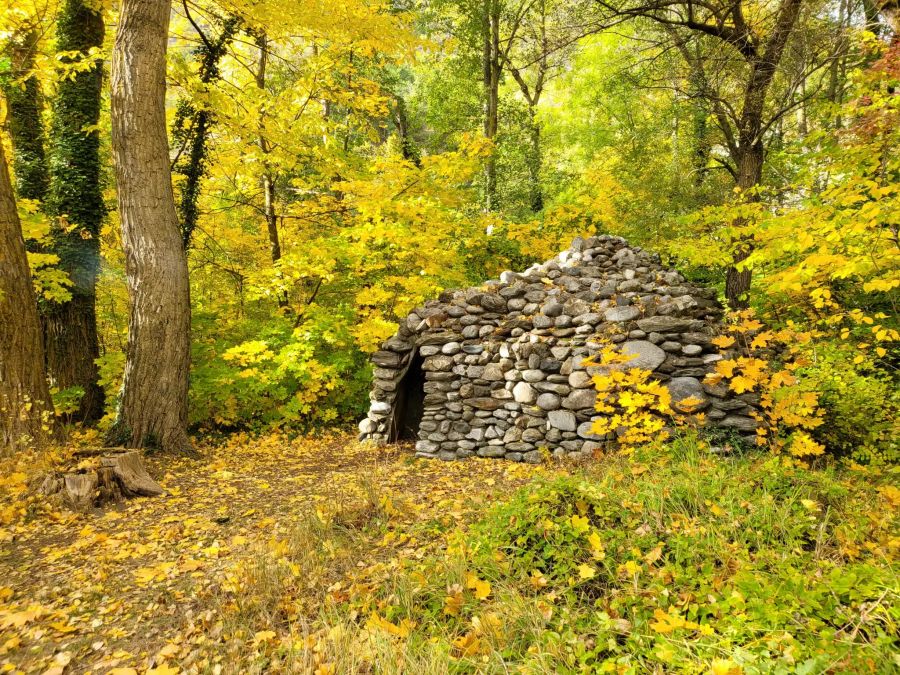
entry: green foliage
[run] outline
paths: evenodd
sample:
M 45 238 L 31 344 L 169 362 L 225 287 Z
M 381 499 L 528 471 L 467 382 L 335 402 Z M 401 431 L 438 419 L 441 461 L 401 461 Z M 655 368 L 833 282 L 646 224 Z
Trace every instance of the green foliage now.
M 348 327 L 347 309 L 342 314 L 333 309 L 313 308 L 297 328 L 289 318 L 259 320 L 247 319 L 232 325 L 226 334 L 218 330 L 216 316 L 195 315 L 195 331 L 202 333 L 195 343 L 191 395 L 191 423 L 206 428 L 237 428 L 259 430 L 274 427 L 300 429 L 331 426 L 348 422 L 363 413 L 368 385 L 368 373 L 364 355 L 356 348 Z
M 801 370 L 800 374 L 805 388 L 818 392 L 820 406 L 824 413 L 824 422 L 812 435 L 835 453 L 850 456 L 860 462 L 890 464 L 900 460 L 900 391 L 890 376 L 881 369 L 853 364 L 854 350 L 840 349 L 838 345 L 826 342 L 818 346 L 816 361 Z
M 85 393 L 83 388 L 79 386 L 75 386 L 60 390 L 52 390 L 51 393 L 55 412 L 60 415 L 72 414 L 76 412 Z

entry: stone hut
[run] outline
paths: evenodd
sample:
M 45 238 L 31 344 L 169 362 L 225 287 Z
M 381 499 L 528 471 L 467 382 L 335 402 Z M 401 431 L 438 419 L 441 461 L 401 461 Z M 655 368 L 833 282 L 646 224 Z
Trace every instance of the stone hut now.
M 634 358 L 627 364 L 649 370 L 669 387 L 676 411 L 680 400 L 696 397 L 703 402 L 693 412 L 703 411 L 708 424 L 752 436 L 757 424 L 751 416 L 756 402 L 752 395 L 735 395 L 723 385 L 704 385 L 703 378 L 723 356 L 711 340 L 721 329 L 722 308 L 713 290 L 687 283 L 682 275 L 661 265 L 659 256 L 629 245 L 622 237 L 602 236 L 575 239 L 570 247 L 551 260 L 520 273 L 507 272 L 478 288 L 447 291 L 410 314 L 397 332 L 371 357 L 375 367 L 369 414 L 360 424 L 361 438 L 377 442 L 414 441 L 418 456 L 453 459 L 477 456 L 539 462 L 542 447 L 557 456 L 589 454 L 615 438 L 591 435 L 591 421 L 597 416 L 592 379 L 582 360 L 612 343 Z

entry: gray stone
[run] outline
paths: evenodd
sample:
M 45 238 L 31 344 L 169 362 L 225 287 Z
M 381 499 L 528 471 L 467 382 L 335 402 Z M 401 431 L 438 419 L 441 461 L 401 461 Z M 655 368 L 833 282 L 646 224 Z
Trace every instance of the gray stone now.
M 592 389 L 579 389 L 574 391 L 565 398 L 562 403 L 563 407 L 569 410 L 593 409 L 596 401 L 596 392 Z
M 568 378 L 570 386 L 577 389 L 581 389 L 591 387 L 593 384 L 592 377 L 585 370 L 579 370 L 571 373 Z
M 525 382 L 520 382 L 515 385 L 512 391 L 515 402 L 529 404 L 535 401 L 537 394 L 529 383 Z
M 591 326 L 596 325 L 601 322 L 603 318 L 601 314 L 593 312 L 589 312 L 576 316 L 573 320 L 573 325 L 580 326 L 589 325 Z
M 602 440 L 602 436 L 598 436 L 592 432 L 593 425 L 593 421 L 586 421 L 579 425 L 577 429 L 577 433 L 580 438 L 588 440 L 597 441 Z
M 548 317 L 557 317 L 562 314 L 564 309 L 563 305 L 557 302 L 553 301 L 548 301 L 542 308 L 542 313 Z
M 633 320 L 640 316 L 640 311 L 637 307 L 631 306 L 622 306 L 620 307 L 614 307 L 609 309 L 604 312 L 604 317 L 607 322 L 624 322 Z
M 701 383 L 698 379 L 691 377 L 675 377 L 669 381 L 666 385 L 672 397 L 672 407 L 679 412 L 698 412 L 710 406 Z M 683 406 L 681 402 L 691 398 L 697 399 L 699 403 L 692 407 L 685 404 Z
M 435 453 L 439 450 L 439 446 L 437 443 L 426 440 L 420 440 L 415 443 L 415 448 L 417 452 Z
M 659 367 L 666 360 L 666 353 L 659 347 L 648 341 L 642 340 L 635 341 L 627 341 L 622 344 L 620 350 L 624 355 L 633 357 L 624 363 L 612 365 L 612 369 L 628 369 L 637 368 L 652 371 Z
M 717 422 L 717 426 L 726 428 L 730 428 L 746 432 L 755 432 L 757 428 L 758 424 L 755 420 L 749 417 L 737 415 L 729 415 Z
M 550 427 L 563 431 L 575 431 L 577 427 L 577 423 L 574 413 L 568 410 L 556 410 L 548 412 L 547 418 Z
M 522 460 L 527 463 L 534 464 L 540 464 L 542 460 L 541 453 L 539 450 L 533 450 L 528 452 L 524 453 Z
M 457 354 L 460 350 L 460 343 L 453 341 L 443 345 L 441 348 L 441 352 L 446 355 L 453 355 Z
M 370 408 L 371 413 L 387 413 L 391 411 L 392 407 L 390 403 L 385 401 L 372 401 Z
M 544 393 L 539 396 L 536 401 L 536 405 L 543 410 L 548 411 L 559 409 L 561 402 L 561 400 L 559 396 L 553 393 L 549 393 Z
M 637 321 L 638 327 L 648 333 L 657 332 L 661 333 L 680 332 L 690 330 L 699 324 L 702 325 L 702 322 L 668 315 L 669 316 L 657 316 L 644 318 Z
M 542 370 L 534 369 L 529 369 L 522 372 L 522 377 L 525 382 L 533 383 L 538 382 L 545 379 L 545 375 Z
M 506 451 L 502 446 L 487 446 L 480 448 L 477 452 L 478 456 L 488 458 L 498 458 L 503 457 Z
M 401 361 L 401 357 L 398 353 L 390 351 L 378 351 L 373 354 L 371 358 L 372 362 L 379 366 L 389 368 L 395 368 L 399 366 Z
M 694 344 L 687 344 L 681 350 L 683 354 L 690 356 L 695 356 L 701 354 L 703 350 L 702 346 Z
M 529 427 L 523 431 L 522 436 L 522 440 L 526 442 L 532 443 L 536 443 L 544 439 L 544 434 L 539 428 L 535 427 Z

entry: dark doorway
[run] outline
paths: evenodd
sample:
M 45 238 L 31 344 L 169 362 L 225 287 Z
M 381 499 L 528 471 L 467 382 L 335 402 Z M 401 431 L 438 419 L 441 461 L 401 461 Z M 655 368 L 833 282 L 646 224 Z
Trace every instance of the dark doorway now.
M 424 395 L 425 374 L 422 368 L 422 359 L 416 351 L 404 376 L 399 383 L 395 404 L 394 416 L 390 441 L 416 440 L 424 410 Z

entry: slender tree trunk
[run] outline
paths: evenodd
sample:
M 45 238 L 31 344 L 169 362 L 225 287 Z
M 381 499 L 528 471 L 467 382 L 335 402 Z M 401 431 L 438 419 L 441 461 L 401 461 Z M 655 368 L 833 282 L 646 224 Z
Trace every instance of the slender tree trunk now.
M 43 442 L 51 436 L 55 425 L 51 401 L 45 372 L 42 338 L 36 302 L 20 223 L 17 212 L 2 142 L 0 142 L 0 452 L 10 452 Z
M 270 251 L 273 264 L 278 263 L 282 255 L 276 208 L 276 177 L 268 158 L 271 148 L 262 127 L 265 111 L 261 109 L 260 118 L 260 133 L 258 143 L 260 149 L 264 156 L 262 182 L 264 201 L 264 215 L 270 247 Z M 256 42 L 259 49 L 259 60 L 256 75 L 256 83 L 261 92 L 266 92 L 266 79 L 268 55 L 268 41 L 265 32 L 261 32 L 257 37 Z M 283 308 L 288 306 L 288 298 L 286 293 L 278 293 L 278 305 Z
M 726 272 L 726 297 L 730 306 L 734 309 L 741 309 L 748 305 L 747 294 L 751 285 L 752 275 L 750 268 L 740 266 L 752 253 L 752 241 L 748 238 L 741 238 L 736 243 L 733 255 L 733 264 Z M 742 149 L 738 158 L 738 170 L 737 185 L 743 193 L 748 193 L 747 201 L 756 201 L 760 198 L 754 191 L 761 181 L 764 158 L 764 148 L 761 141 Z M 741 219 L 734 222 L 735 227 L 742 227 L 747 224 Z
M 33 72 L 39 36 L 35 30 L 26 34 L 22 40 L 13 42 L 7 47 L 12 71 L 2 79 L 2 89 L 7 102 L 9 130 L 12 142 L 13 154 L 12 160 L 16 182 L 16 191 L 18 198 L 43 202 L 46 197 L 49 181 L 45 151 L 45 136 L 42 115 L 42 97 L 37 76 Z
M 736 166 L 736 185 L 749 201 L 759 200 L 756 190 L 761 182 L 765 151 L 763 139 L 764 129 L 764 112 L 767 95 L 785 47 L 797 21 L 803 0 L 782 0 L 772 34 L 760 55 L 750 61 L 750 67 L 738 129 L 737 147 L 733 155 Z M 739 309 L 747 306 L 753 271 L 740 265 L 751 255 L 753 247 L 752 239 L 750 235 L 739 238 L 735 245 L 732 264 L 726 272 L 726 297 L 730 306 Z M 738 228 L 747 225 L 742 219 L 738 219 L 732 224 Z
M 400 147 L 402 155 L 404 159 L 411 162 L 417 167 L 421 167 L 421 159 L 419 149 L 416 144 L 410 133 L 408 115 L 405 100 L 398 94 L 394 94 L 395 106 L 395 123 L 400 139 Z
M 529 105 L 529 127 L 531 146 L 527 161 L 529 174 L 530 205 L 532 212 L 537 213 L 541 211 L 544 205 L 541 178 L 542 161 L 541 130 L 540 125 L 536 118 L 535 105 Z
M 96 127 L 100 114 L 103 78 L 102 64 L 96 62 L 92 67 L 60 81 L 53 107 L 53 119 L 50 138 L 50 189 L 47 202 L 48 211 L 54 218 L 52 249 L 60 258 L 60 267 L 72 280 L 71 300 L 63 303 L 46 303 L 43 308 L 47 367 L 55 386 L 61 389 L 80 387 L 85 392 L 72 419 L 89 423 L 100 419 L 104 411 L 104 393 L 98 382 L 98 370 L 95 362 L 99 355 L 99 344 L 96 325 L 96 283 L 100 261 L 100 229 L 105 213 L 102 190 L 99 152 L 100 140 Z M 75 52 L 86 56 L 91 49 L 102 47 L 105 29 L 102 15 L 84 0 L 65 0 L 60 11 L 57 26 L 57 52 Z
M 264 158 L 262 183 L 264 198 L 264 216 L 266 221 L 272 260 L 274 264 L 279 261 L 282 255 L 279 235 L 277 214 L 275 208 L 276 195 L 275 191 L 276 185 L 272 169 L 267 159 Z M 260 33 L 256 41 L 259 51 L 259 58 L 256 76 L 256 86 L 265 93 L 268 52 L 268 41 L 265 33 Z M 258 142 L 259 148 L 265 157 L 270 153 L 271 149 L 261 128 Z M 261 112 L 261 123 L 265 112 Z
M 165 79 L 170 0 L 123 0 L 112 60 L 111 105 L 112 136 L 127 279 L 131 304 L 125 372 L 117 420 L 110 439 L 132 447 L 157 447 L 170 452 L 190 452 L 191 446 L 186 432 L 190 354 L 190 295 L 187 263 L 177 217 L 170 173 L 165 111 Z
M 499 35 L 500 8 L 497 0 L 485 0 L 484 7 L 483 40 L 483 78 L 484 100 L 484 136 L 493 142 L 497 134 L 498 126 L 499 82 L 501 73 Z M 488 211 L 497 210 L 498 206 L 496 162 L 496 149 L 494 147 L 485 164 L 485 206 Z

